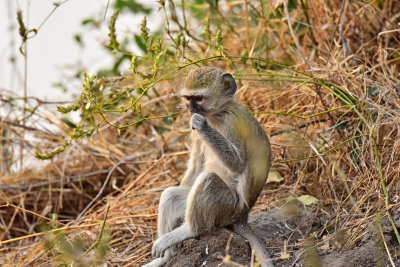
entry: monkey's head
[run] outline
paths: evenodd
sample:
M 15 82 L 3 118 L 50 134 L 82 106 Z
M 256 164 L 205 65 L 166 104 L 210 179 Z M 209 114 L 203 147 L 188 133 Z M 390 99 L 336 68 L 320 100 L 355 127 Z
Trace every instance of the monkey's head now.
M 204 116 L 211 113 L 220 111 L 225 104 L 232 100 L 237 89 L 236 82 L 231 74 L 222 72 L 221 70 L 211 67 L 201 67 L 199 68 L 193 68 L 189 73 L 184 83 L 184 86 L 180 93 L 186 106 L 192 114 L 194 113 L 198 113 Z

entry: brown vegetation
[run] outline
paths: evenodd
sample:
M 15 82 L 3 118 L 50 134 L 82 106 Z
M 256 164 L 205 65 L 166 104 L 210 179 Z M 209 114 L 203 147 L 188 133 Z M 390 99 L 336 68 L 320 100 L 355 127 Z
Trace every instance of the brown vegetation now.
M 309 1 L 308 6 L 299 5 L 289 13 L 290 23 L 301 22 L 305 24 L 304 29 L 298 24 L 294 31 L 290 31 L 287 14 L 276 15 L 277 9 L 270 9 L 272 20 L 267 20 L 260 14 L 258 25 L 244 26 L 223 34 L 224 55 L 202 63 L 220 67 L 234 73 L 239 83 L 238 98 L 253 111 L 270 136 L 273 153 L 273 167 L 284 179 L 281 183 L 267 184 L 252 213 L 283 206 L 288 196 L 311 195 L 319 199 L 318 213 L 324 215 L 325 223 L 307 234 L 316 238 L 316 247 L 335 247 L 328 241 L 343 235 L 336 250 L 351 248 L 376 224 L 379 239 L 389 264 L 399 260 L 400 237 L 396 229 L 400 228 L 400 83 L 400 37 L 399 33 L 400 5 L 398 1 L 377 1 L 367 4 L 360 1 L 345 1 L 343 6 L 337 1 Z M 79 234 L 88 246 L 100 239 L 98 235 L 104 222 L 112 230 L 105 261 L 113 266 L 137 266 L 150 260 L 151 243 L 156 237 L 157 204 L 161 191 L 170 186 L 177 185 L 184 171 L 188 155 L 187 136 L 189 132 L 186 113 L 171 118 L 145 121 L 142 125 L 118 129 L 103 123 L 88 140 L 72 142 L 65 151 L 41 168 L 30 169 L 13 174 L 2 173 L 0 180 L 0 265 L 24 265 L 47 266 L 62 262 L 62 250 L 44 246 L 44 224 L 55 223 L 54 233 L 59 230 L 70 240 Z M 174 92 L 187 68 L 173 74 L 173 79 L 166 79 L 156 84 L 157 93 L 148 91 L 149 97 L 141 100 L 141 112 L 155 117 L 177 111 L 178 100 Z M 57 146 L 59 136 L 1 119 L 1 131 L 7 130 L 17 139 L 22 129 L 35 136 L 24 146 L 41 149 Z M 131 73 L 121 77 L 105 78 L 96 83 L 116 84 L 119 90 L 135 85 Z M 203 58 L 211 57 L 204 44 L 191 40 L 186 57 Z M 118 120 L 119 125 L 127 124 L 137 119 L 133 113 L 109 115 L 108 121 Z M 245 7 L 246 1 L 237 2 L 227 1 L 229 9 L 237 5 L 245 10 L 254 8 L 258 13 L 265 12 L 259 5 Z M 289 251 L 305 249 L 302 243 L 288 243 Z M 239 25 L 252 18 L 244 10 Z M 3 150 L 14 145 L 4 139 Z M 2 90 L 2 101 L 12 94 Z M 60 134 L 69 130 L 60 123 Z M 39 101 L 32 99 L 32 107 L 39 105 Z M 284 252 L 283 241 L 277 250 Z M 269 47 L 276 47 L 267 51 L 266 40 Z M 278 65 L 271 61 L 281 62 L 284 66 Z M 226 10 L 220 15 L 228 17 Z M 94 256 L 89 253 L 81 258 Z M 283 1 L 271 1 L 279 5 Z

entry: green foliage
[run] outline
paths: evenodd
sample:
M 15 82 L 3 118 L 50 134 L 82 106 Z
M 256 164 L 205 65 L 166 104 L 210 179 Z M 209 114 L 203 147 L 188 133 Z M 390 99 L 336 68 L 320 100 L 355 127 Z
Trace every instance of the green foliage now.
M 17 19 L 19 26 L 19 34 L 22 38 L 22 40 L 24 43 L 27 39 L 28 31 L 23 21 L 22 15 L 22 11 L 21 10 L 17 12 Z
M 209 10 L 209 6 L 208 8 L 207 3 L 209 1 L 201 0 L 188 0 L 188 5 L 189 3 L 191 13 L 196 19 L 201 20 L 206 17 Z M 212 5 L 215 6 L 215 5 L 216 4 Z
M 68 113 L 72 111 L 77 111 L 82 106 L 81 103 L 75 103 L 65 107 L 60 105 L 57 105 L 57 111 L 61 113 Z
M 96 240 L 92 241 L 86 236 L 80 234 L 70 237 L 61 230 L 58 230 L 58 226 L 55 222 L 50 225 L 50 229 L 47 225 L 43 225 L 44 237 L 44 248 L 46 251 L 50 251 L 55 254 L 54 260 L 58 266 L 79 266 L 81 267 L 98 266 L 104 263 L 107 251 L 109 250 L 108 243 L 111 238 L 111 229 L 105 225 L 106 218 L 103 222 L 99 222 L 100 230 Z M 56 216 L 53 215 L 53 221 L 55 221 Z
M 307 264 L 307 266 L 318 267 L 322 266 L 321 260 L 318 253 L 317 248 L 316 241 L 315 237 L 310 236 L 305 239 L 304 240 L 305 253 L 305 257 Z
M 92 18 L 87 18 L 89 19 L 85 19 L 80 23 L 83 25 L 96 24 L 96 21 Z
M 258 43 L 252 50 L 254 56 L 249 59 L 248 54 L 251 49 L 245 47 L 240 55 L 229 54 L 224 43 L 225 35 L 232 35 L 238 37 L 234 24 L 241 25 L 242 16 L 238 13 L 242 8 L 236 8 L 237 12 L 233 12 L 225 17 L 219 9 L 219 1 L 207 1 L 197 0 L 183 1 L 180 6 L 182 14 L 190 10 L 190 20 L 196 20 L 205 26 L 192 29 L 188 29 L 188 21 L 179 21 L 176 16 L 169 19 L 165 1 L 157 1 L 160 5 L 159 10 L 164 12 L 166 23 L 165 32 L 155 31 L 151 35 L 145 15 L 140 25 L 140 32 L 132 36 L 122 36 L 123 43 L 117 40 L 116 27 L 120 10 L 128 10 L 135 13 L 140 12 L 147 13 L 151 11 L 133 1 L 115 1 L 114 11 L 110 18 L 107 49 L 114 57 L 114 64 L 109 68 L 100 70 L 97 75 L 90 76 L 83 72 L 83 89 L 78 102 L 65 107 L 57 106 L 58 111 L 64 114 L 79 110 L 81 114 L 81 121 L 76 124 L 65 118 L 61 120 L 72 129 L 66 141 L 62 141 L 64 145 L 48 153 L 35 153 L 39 158 L 46 159 L 58 154 L 75 139 L 90 137 L 103 122 L 119 129 L 131 126 L 137 126 L 147 121 L 158 119 L 161 124 L 171 124 L 170 117 L 180 113 L 171 108 L 168 114 L 154 117 L 149 115 L 142 107 L 142 98 L 151 98 L 149 91 L 156 92 L 155 86 L 162 81 L 167 80 L 180 70 L 189 66 L 215 60 L 225 61 L 233 67 L 240 63 L 245 67 L 251 67 L 258 71 L 264 71 L 270 68 L 281 69 L 286 67 L 264 58 L 266 54 L 275 49 L 280 49 L 279 45 L 273 46 L 272 44 L 276 38 L 274 34 L 267 32 L 259 36 Z M 114 122 L 112 118 L 130 112 L 133 121 L 125 125 Z M 112 78 L 121 74 L 121 68 L 129 59 L 131 74 L 125 74 L 116 80 Z M 251 21 L 256 27 L 261 18 L 262 14 L 251 9 Z M 133 42 L 140 48 L 142 55 L 135 55 L 129 48 Z M 101 23 L 93 19 L 85 19 L 81 25 L 97 25 Z M 207 52 L 201 52 L 193 43 L 199 43 L 208 48 Z M 180 30 L 172 32 L 170 28 L 171 22 L 177 25 Z M 272 28 L 280 29 L 279 23 L 269 23 Z M 279 19 L 279 12 L 269 12 L 270 16 L 274 16 Z M 292 11 L 296 3 L 292 1 L 289 5 Z M 129 80 L 129 86 L 123 86 L 127 80 Z M 76 38 L 77 43 L 81 42 L 81 38 Z M 341 94 L 340 89 L 333 87 Z
M 83 47 L 84 44 L 83 43 L 82 36 L 79 34 L 75 34 L 74 37 L 74 39 L 79 46 Z
M 61 121 L 67 125 L 72 128 L 76 128 L 77 126 L 72 122 L 68 119 L 66 118 L 61 118 Z
M 66 142 L 64 145 L 57 147 L 57 148 L 47 152 L 43 153 L 40 153 L 37 149 L 35 152 L 35 157 L 41 160 L 46 160 L 54 158 L 54 156 L 55 156 L 63 152 L 68 145 Z
M 137 1 L 133 0 L 116 0 L 113 5 L 114 7 L 114 9 L 124 11 L 129 11 L 135 14 L 137 13 L 141 13 L 142 12 L 146 14 L 149 14 L 152 10 L 151 8 L 147 8 L 141 4 L 137 3 Z
M 223 48 L 222 38 L 222 34 L 220 29 L 218 29 L 218 30 L 215 37 L 216 42 L 216 46 L 218 50 L 220 53 L 220 55 L 224 55 L 223 52 L 224 46 Z
M 138 35 L 135 35 L 135 41 L 137 45 L 142 51 L 142 52 L 147 53 L 147 48 L 146 41 L 143 40 L 145 39 Z
M 141 32 L 140 36 L 142 37 L 145 43 L 147 42 L 149 35 L 149 29 L 147 27 L 147 22 L 146 17 L 145 15 L 141 23 L 141 29 L 140 27 Z
M 117 8 L 117 11 L 116 9 L 111 17 L 109 25 L 109 33 L 108 35 L 109 39 L 109 43 L 107 47 L 112 50 L 118 50 L 120 46 L 119 42 L 117 41 L 116 30 L 115 25 L 119 14 L 119 10 Z
M 25 56 L 25 52 L 23 50 L 23 46 L 29 37 L 29 33 L 34 32 L 32 33 L 37 34 L 37 30 L 36 29 L 32 29 L 28 30 L 26 27 L 24 22 L 23 19 L 22 11 L 20 9 L 17 13 L 17 20 L 19 27 L 19 35 L 21 36 L 22 42 L 19 48 L 20 53 Z

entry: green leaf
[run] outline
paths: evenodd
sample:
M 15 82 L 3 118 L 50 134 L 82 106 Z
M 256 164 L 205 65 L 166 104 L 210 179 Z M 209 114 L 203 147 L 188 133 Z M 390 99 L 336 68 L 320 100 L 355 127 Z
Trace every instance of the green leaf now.
M 114 3 L 114 8 L 117 9 L 124 10 L 128 10 L 135 14 L 141 12 L 146 13 L 144 14 L 148 14 L 153 10 L 150 8 L 148 8 L 141 4 L 137 3 L 137 1 L 133 0 L 116 0 Z
M 81 109 L 81 104 L 79 103 L 74 103 L 70 105 L 64 107 L 64 106 L 59 105 L 55 106 L 57 107 L 57 111 L 61 113 L 68 113 L 72 111 L 77 111 L 80 107 Z
M 81 35 L 79 34 L 75 34 L 74 37 L 75 42 L 76 41 L 78 45 L 83 46 L 84 45 L 82 39 Z
M 316 198 L 310 195 L 303 195 L 297 198 L 300 202 L 306 206 L 315 205 L 317 205 L 319 202 L 320 201 Z
M 137 45 L 143 52 L 147 53 L 147 48 L 146 44 L 142 38 L 140 37 L 142 36 L 136 35 L 135 36 L 135 41 Z
M 72 128 L 76 128 L 77 126 L 72 122 L 66 118 L 61 118 L 61 121 L 65 123 L 67 125 Z
M 82 20 L 81 24 L 83 25 L 94 24 L 97 22 L 93 19 L 91 18 L 87 19 Z
M 284 180 L 284 178 L 279 174 L 280 173 L 274 170 L 273 170 L 269 172 L 268 177 L 266 183 L 278 183 Z
M 119 46 L 120 46 L 119 42 L 117 41 L 116 28 L 116 22 L 118 18 L 119 13 L 119 9 L 116 9 L 110 19 L 109 26 L 109 35 L 108 33 L 109 40 L 109 44 L 106 46 L 112 50 L 119 50 Z

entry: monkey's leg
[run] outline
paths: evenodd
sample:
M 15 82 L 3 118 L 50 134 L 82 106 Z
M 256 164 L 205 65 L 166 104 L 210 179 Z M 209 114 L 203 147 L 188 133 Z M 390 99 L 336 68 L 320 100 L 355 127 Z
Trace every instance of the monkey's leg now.
M 233 223 L 235 218 L 235 210 L 238 197 L 236 193 L 227 187 L 223 180 L 214 173 L 202 172 L 197 179 L 190 192 L 188 197 L 187 206 L 185 217 L 185 221 L 182 225 L 170 232 L 162 236 L 156 240 L 153 246 L 153 256 L 159 257 L 163 256 L 165 251 L 170 247 L 175 245 L 189 238 L 191 238 L 212 230 L 218 227 L 222 227 Z
M 264 267 L 273 267 L 274 265 L 271 258 L 264 245 L 260 238 L 257 236 L 247 223 L 246 220 L 245 222 L 239 223 L 235 223 L 233 227 L 234 232 L 235 232 L 240 235 L 244 238 L 248 240 L 252 249 L 255 253 L 256 257 L 261 261 L 261 266 Z
M 237 207 L 239 200 L 238 194 L 227 186 L 225 182 L 216 174 L 211 172 L 204 172 L 200 174 L 188 196 L 187 208 L 185 216 L 185 221 L 189 223 L 191 229 L 196 235 L 205 233 L 218 227 L 222 227 L 233 224 L 241 212 Z
M 186 202 L 189 191 L 189 189 L 178 187 L 170 187 L 163 191 L 161 195 L 158 211 L 158 237 L 160 237 L 176 228 L 183 222 L 186 206 Z M 176 254 L 176 247 L 171 245 L 165 252 L 163 256 L 155 259 L 149 263 L 142 267 L 155 267 L 162 266 L 171 258 Z
M 186 208 L 186 203 L 189 192 L 190 189 L 183 188 L 179 187 L 170 187 L 165 189 L 161 195 L 160 201 L 158 209 L 158 237 L 159 237 L 171 231 L 177 227 L 183 222 Z

